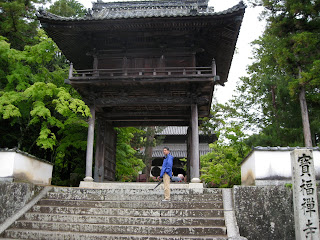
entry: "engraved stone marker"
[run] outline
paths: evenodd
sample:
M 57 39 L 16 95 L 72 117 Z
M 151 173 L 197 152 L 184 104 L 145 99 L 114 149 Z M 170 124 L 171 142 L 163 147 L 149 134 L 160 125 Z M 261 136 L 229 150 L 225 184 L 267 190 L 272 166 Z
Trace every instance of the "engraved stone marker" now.
M 295 228 L 296 240 L 319 240 L 319 218 L 318 209 L 317 192 L 315 176 L 313 153 L 311 149 L 296 149 L 291 152 L 292 173 L 293 185 L 293 202 L 294 208 Z

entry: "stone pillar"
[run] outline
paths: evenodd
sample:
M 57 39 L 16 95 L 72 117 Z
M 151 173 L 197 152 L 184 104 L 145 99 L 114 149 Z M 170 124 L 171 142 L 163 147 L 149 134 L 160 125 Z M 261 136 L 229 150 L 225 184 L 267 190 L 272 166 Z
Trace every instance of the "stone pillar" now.
M 292 175 L 293 189 L 293 204 L 294 208 L 295 230 L 296 240 L 300 240 L 309 239 L 318 240 L 320 239 L 319 230 L 319 215 L 318 211 L 317 190 L 316 184 L 313 154 L 312 150 L 308 149 L 296 149 L 291 152 Z
M 90 110 L 92 117 L 89 118 L 88 134 L 87 141 L 86 163 L 86 176 L 84 179 L 84 181 L 93 181 L 92 174 L 93 153 L 94 137 L 95 116 L 95 108 L 94 103 L 91 107 L 90 105 Z
M 200 183 L 200 167 L 199 146 L 199 141 L 198 120 L 198 108 L 196 104 L 192 104 L 191 107 L 191 129 L 192 133 L 191 138 L 191 161 L 190 178 L 192 183 Z

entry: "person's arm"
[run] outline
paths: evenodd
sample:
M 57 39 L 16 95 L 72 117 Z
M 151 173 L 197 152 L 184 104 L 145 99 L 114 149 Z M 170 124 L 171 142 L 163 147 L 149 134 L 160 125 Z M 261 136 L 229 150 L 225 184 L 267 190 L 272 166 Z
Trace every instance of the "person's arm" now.
M 162 168 L 160 174 L 160 178 L 163 178 L 163 176 L 166 171 L 166 162 L 164 159 L 162 166 Z
M 170 175 L 169 173 L 172 172 L 173 162 L 173 156 L 169 155 L 167 158 L 166 167 L 166 171 L 164 171 Z

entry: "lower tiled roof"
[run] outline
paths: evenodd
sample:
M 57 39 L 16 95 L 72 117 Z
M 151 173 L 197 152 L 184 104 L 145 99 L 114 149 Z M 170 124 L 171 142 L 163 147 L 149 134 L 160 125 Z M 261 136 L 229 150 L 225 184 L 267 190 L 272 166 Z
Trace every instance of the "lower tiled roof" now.
M 178 158 L 186 158 L 187 156 L 187 144 L 163 144 L 155 147 L 153 149 L 152 157 L 154 158 L 163 157 L 163 149 L 164 147 L 168 147 L 172 156 Z M 205 143 L 201 143 L 200 142 L 199 147 L 200 156 L 204 155 L 212 151 L 211 150 L 209 147 L 209 144 Z

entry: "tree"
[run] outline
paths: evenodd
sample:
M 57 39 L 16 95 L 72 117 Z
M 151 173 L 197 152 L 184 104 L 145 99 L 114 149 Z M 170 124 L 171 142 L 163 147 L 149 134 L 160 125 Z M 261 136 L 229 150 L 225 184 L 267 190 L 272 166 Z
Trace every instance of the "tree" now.
M 44 4 L 48 2 L 47 0 L 27 0 L 29 1 L 21 0 L 14 0 L 10 1 L 6 0 L 4 1 L 0 1 L 0 35 L 6 38 L 11 43 L 11 47 L 19 50 L 23 50 L 26 45 L 35 44 L 35 39 L 33 38 L 37 35 L 37 31 L 38 23 L 35 15 L 36 9 L 36 4 Z
M 275 39 L 274 51 L 273 55 L 278 67 L 290 80 L 289 84 L 292 97 L 297 97 L 299 100 L 301 112 L 305 146 L 312 147 L 312 142 L 307 105 L 308 92 L 318 88 L 320 86 L 309 79 L 302 77 L 309 74 L 312 69 L 316 68 L 317 62 L 320 56 L 319 47 L 320 40 L 319 35 L 320 26 L 319 22 L 320 0 L 313 1 L 309 0 L 255 0 L 254 3 L 265 7 L 264 16 L 267 20 L 268 24 L 265 35 Z
M 264 35 L 259 39 L 254 42 L 255 46 L 254 57 L 256 60 L 248 69 L 249 77 L 242 77 L 237 87 L 237 94 L 228 104 L 225 114 L 225 118 L 236 118 L 244 126 L 244 130 L 248 130 L 251 132 L 260 132 L 257 134 L 253 134 L 246 142 L 251 146 L 257 145 L 268 146 L 292 146 L 303 145 L 303 138 L 301 138 L 301 114 L 298 107 L 298 100 L 290 96 L 289 84 L 292 79 L 278 66 L 274 53 L 278 40 L 268 35 Z
M 3 37 L 0 41 L 0 70 L 2 74 L 0 76 L 1 83 L 0 98 L 0 129 L 1 133 L 0 144 L 2 147 L 17 148 L 54 163 L 54 167 L 68 174 L 67 176 L 60 175 L 60 172 L 54 171 L 53 183 L 65 179 L 69 179 L 71 168 L 71 164 L 77 156 L 74 152 L 84 151 L 86 146 L 86 132 L 87 124 L 86 119 L 90 114 L 88 107 L 79 98 L 78 94 L 71 88 L 65 85 L 63 80 L 68 76 L 68 70 L 66 67 L 66 63 L 59 50 L 52 40 L 45 35 L 43 31 L 39 31 L 35 41 L 39 43 L 32 46 L 27 45 L 23 51 L 21 51 L 11 48 L 9 43 Z
M 241 130 L 241 125 L 233 122 L 229 125 L 231 126 L 226 126 L 220 129 L 220 138 L 217 142 L 210 144 L 211 152 L 205 155 L 200 157 L 201 167 L 201 179 L 210 187 L 230 187 L 241 184 L 241 172 L 240 165 L 243 158 L 247 155 L 250 150 L 250 148 L 244 143 L 245 135 Z
M 116 128 L 117 134 L 117 140 L 116 163 L 116 180 L 126 182 L 136 181 L 135 180 L 140 171 L 142 171 L 145 166 L 142 160 L 136 156 L 137 152 L 134 148 L 132 148 L 130 144 L 133 138 L 135 133 L 141 133 L 142 130 L 136 128 L 130 127 L 125 128 Z
M 144 162 L 145 166 L 146 166 L 144 170 L 147 176 L 146 181 L 149 182 L 149 175 L 151 170 L 152 162 L 152 152 L 153 148 L 155 145 L 155 139 L 156 127 L 154 126 L 150 126 L 152 127 L 147 127 L 145 132 L 146 134 L 145 141 Z
M 49 7 L 48 11 L 54 14 L 65 17 L 82 17 L 86 15 L 87 11 L 82 4 L 78 2 L 75 0 L 59 0 L 55 2 Z

